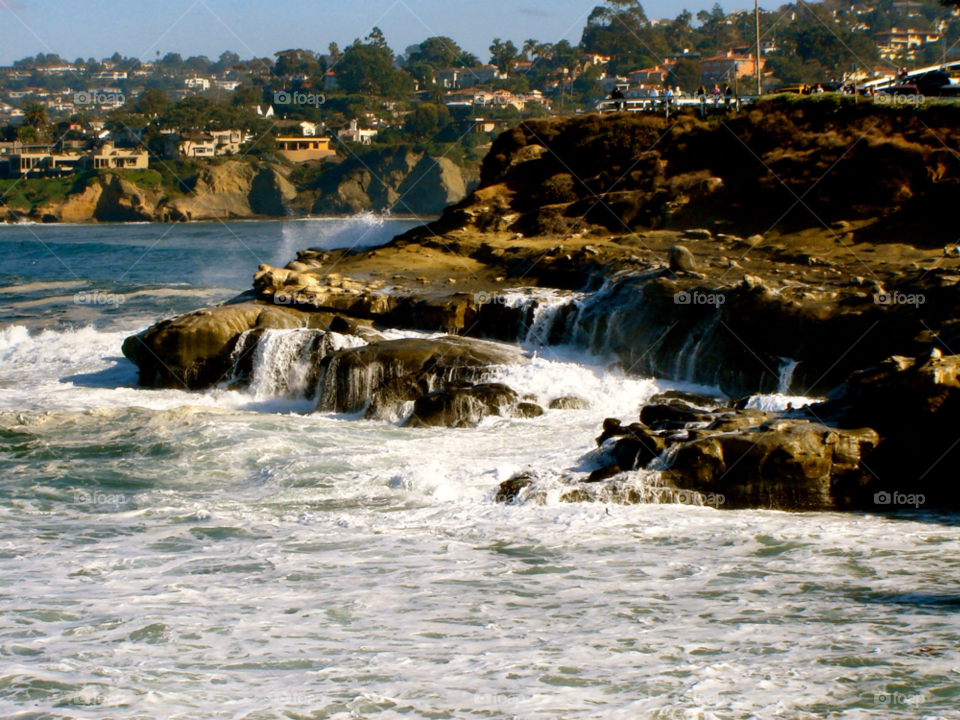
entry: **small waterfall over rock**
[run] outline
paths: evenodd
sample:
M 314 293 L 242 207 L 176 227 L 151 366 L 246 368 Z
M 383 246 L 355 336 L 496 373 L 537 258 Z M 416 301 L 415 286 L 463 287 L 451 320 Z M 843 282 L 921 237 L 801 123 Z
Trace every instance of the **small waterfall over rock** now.
M 506 293 L 501 300 L 508 307 L 520 309 L 523 315 L 520 321 L 522 327 L 519 339 L 522 344 L 533 347 L 540 347 L 553 344 L 562 344 L 567 342 L 568 327 L 567 323 L 576 310 L 576 302 L 583 297 L 583 293 L 560 293 L 556 291 L 528 288 L 521 292 Z
M 260 338 L 254 355 L 250 391 L 259 400 L 281 397 L 292 398 L 306 396 L 315 368 L 315 348 L 326 333 L 315 330 L 299 329 L 297 330 L 266 330 Z
M 321 330 L 301 329 L 272 329 L 247 331 L 240 336 L 230 359 L 235 369 L 230 384 L 243 386 L 258 400 L 281 398 L 307 398 L 314 397 L 320 375 L 321 360 L 342 349 L 361 346 L 367 343 L 360 338 Z
M 559 293 L 536 288 L 524 288 L 502 294 L 501 303 L 509 308 L 509 314 L 490 309 L 479 331 L 486 336 L 517 340 L 528 346 L 573 345 L 599 356 L 616 355 L 624 369 L 629 373 L 720 388 L 732 397 L 774 392 L 786 381 L 771 374 L 769 368 L 777 366 L 777 356 L 770 353 L 769 347 L 778 345 L 779 354 L 795 356 L 797 339 L 782 334 L 775 320 L 779 309 L 771 306 L 772 300 L 748 286 L 705 287 L 685 292 L 694 296 L 722 296 L 722 301 L 678 302 L 678 279 L 661 269 L 644 271 L 624 270 L 606 279 L 591 292 Z M 507 338 L 507 329 L 515 329 L 515 334 Z
M 777 392 L 782 395 L 789 395 L 790 388 L 792 384 L 793 376 L 795 370 L 800 361 L 796 361 L 789 358 L 780 358 L 782 363 L 778 371 L 779 381 Z
M 716 312 L 713 316 L 689 332 L 687 340 L 677 357 L 676 365 L 672 379 L 694 383 L 714 384 L 714 379 L 708 379 L 701 371 L 698 361 L 705 350 L 709 349 L 721 324 L 720 312 Z

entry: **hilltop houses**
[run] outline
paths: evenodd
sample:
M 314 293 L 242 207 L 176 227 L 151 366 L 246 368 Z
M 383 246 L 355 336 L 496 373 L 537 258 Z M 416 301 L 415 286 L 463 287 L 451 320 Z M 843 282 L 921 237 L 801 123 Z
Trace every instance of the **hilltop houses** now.
M 142 149 L 125 149 L 115 147 L 112 142 L 105 142 L 98 147 L 87 151 L 60 149 L 54 145 L 48 145 L 9 143 L 10 146 L 0 158 L 6 158 L 6 168 L 8 176 L 52 175 L 65 175 L 84 169 L 104 170 L 109 169 L 147 169 L 149 165 L 149 153 Z

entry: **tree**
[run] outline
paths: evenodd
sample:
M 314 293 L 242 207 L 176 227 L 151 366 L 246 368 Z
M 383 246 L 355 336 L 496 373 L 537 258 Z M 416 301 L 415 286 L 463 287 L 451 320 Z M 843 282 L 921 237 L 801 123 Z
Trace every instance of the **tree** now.
M 412 136 L 418 139 L 426 139 L 434 137 L 450 124 L 451 120 L 450 112 L 445 106 L 431 103 L 423 103 L 412 113 L 408 115 L 405 121 L 405 130 Z
M 28 125 L 23 125 L 17 129 L 17 139 L 21 142 L 25 143 L 38 142 L 39 138 L 39 133 L 35 127 Z
M 311 50 L 291 49 L 276 53 L 275 74 L 281 77 L 308 76 L 316 73 L 319 67 L 315 54 Z
M 701 65 L 699 61 L 679 59 L 671 68 L 667 78 L 667 84 L 671 86 L 679 86 L 684 92 L 692 92 L 701 84 L 702 72 Z
M 408 58 L 408 64 L 427 64 L 436 69 L 442 69 L 450 67 L 475 67 L 480 64 L 477 58 L 464 50 L 454 41 L 448 37 L 438 36 L 429 38 L 421 43 L 416 51 L 410 54 Z
M 375 26 L 372 29 L 369 35 L 365 39 L 365 43 L 381 49 L 388 49 L 388 45 L 381 29 Z
M 160 115 L 167 111 L 172 104 L 170 100 L 164 92 L 158 89 L 152 88 L 146 88 L 137 99 L 134 107 L 135 111 L 148 117 L 155 117 Z
M 242 61 L 239 55 L 230 51 L 226 51 L 220 55 L 217 63 L 211 66 L 210 71 L 217 73 L 223 73 L 238 65 Z
M 33 103 L 25 108 L 24 113 L 23 124 L 30 126 L 39 131 L 45 128 L 49 123 L 49 119 L 46 107 L 38 103 Z
M 338 64 L 337 73 L 339 87 L 347 93 L 385 96 L 390 97 L 401 97 L 412 89 L 412 80 L 409 75 L 397 69 L 393 63 L 393 54 L 389 48 L 373 44 L 362 44 L 354 43 Z
M 495 38 L 489 49 L 491 56 L 490 62 L 498 68 L 503 73 L 507 73 L 512 65 L 519 56 L 519 52 L 513 42 L 509 40 L 504 43 L 500 38 Z
M 617 57 L 632 53 L 637 46 L 641 45 L 641 34 L 648 21 L 644 9 L 637 0 L 605 0 L 604 5 L 598 6 L 590 13 L 581 44 L 589 52 Z
M 159 62 L 159 64 L 171 72 L 177 72 L 181 70 L 183 65 L 183 57 L 178 53 L 167 53 Z
M 250 85 L 242 85 L 234 91 L 232 98 L 232 104 L 239 106 L 248 106 L 259 105 L 263 100 L 263 91 L 262 87 L 257 87 Z

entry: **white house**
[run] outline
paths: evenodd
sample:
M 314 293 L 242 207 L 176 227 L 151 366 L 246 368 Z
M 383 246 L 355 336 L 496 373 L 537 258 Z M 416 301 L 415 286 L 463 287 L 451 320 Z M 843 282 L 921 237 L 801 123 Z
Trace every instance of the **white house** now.
M 210 89 L 210 80 L 205 78 L 195 77 L 185 78 L 184 81 L 185 86 L 191 89 L 205 91 Z

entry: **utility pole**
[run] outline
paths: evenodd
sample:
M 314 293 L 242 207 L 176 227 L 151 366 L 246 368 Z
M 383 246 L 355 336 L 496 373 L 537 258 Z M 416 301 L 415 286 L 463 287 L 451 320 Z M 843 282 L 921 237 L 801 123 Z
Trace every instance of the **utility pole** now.
M 761 38 L 760 30 L 759 7 L 759 0 L 755 0 L 755 12 L 756 34 L 756 61 L 755 65 L 756 69 L 757 93 L 758 96 L 762 95 L 762 85 L 761 54 L 761 48 L 760 44 Z

